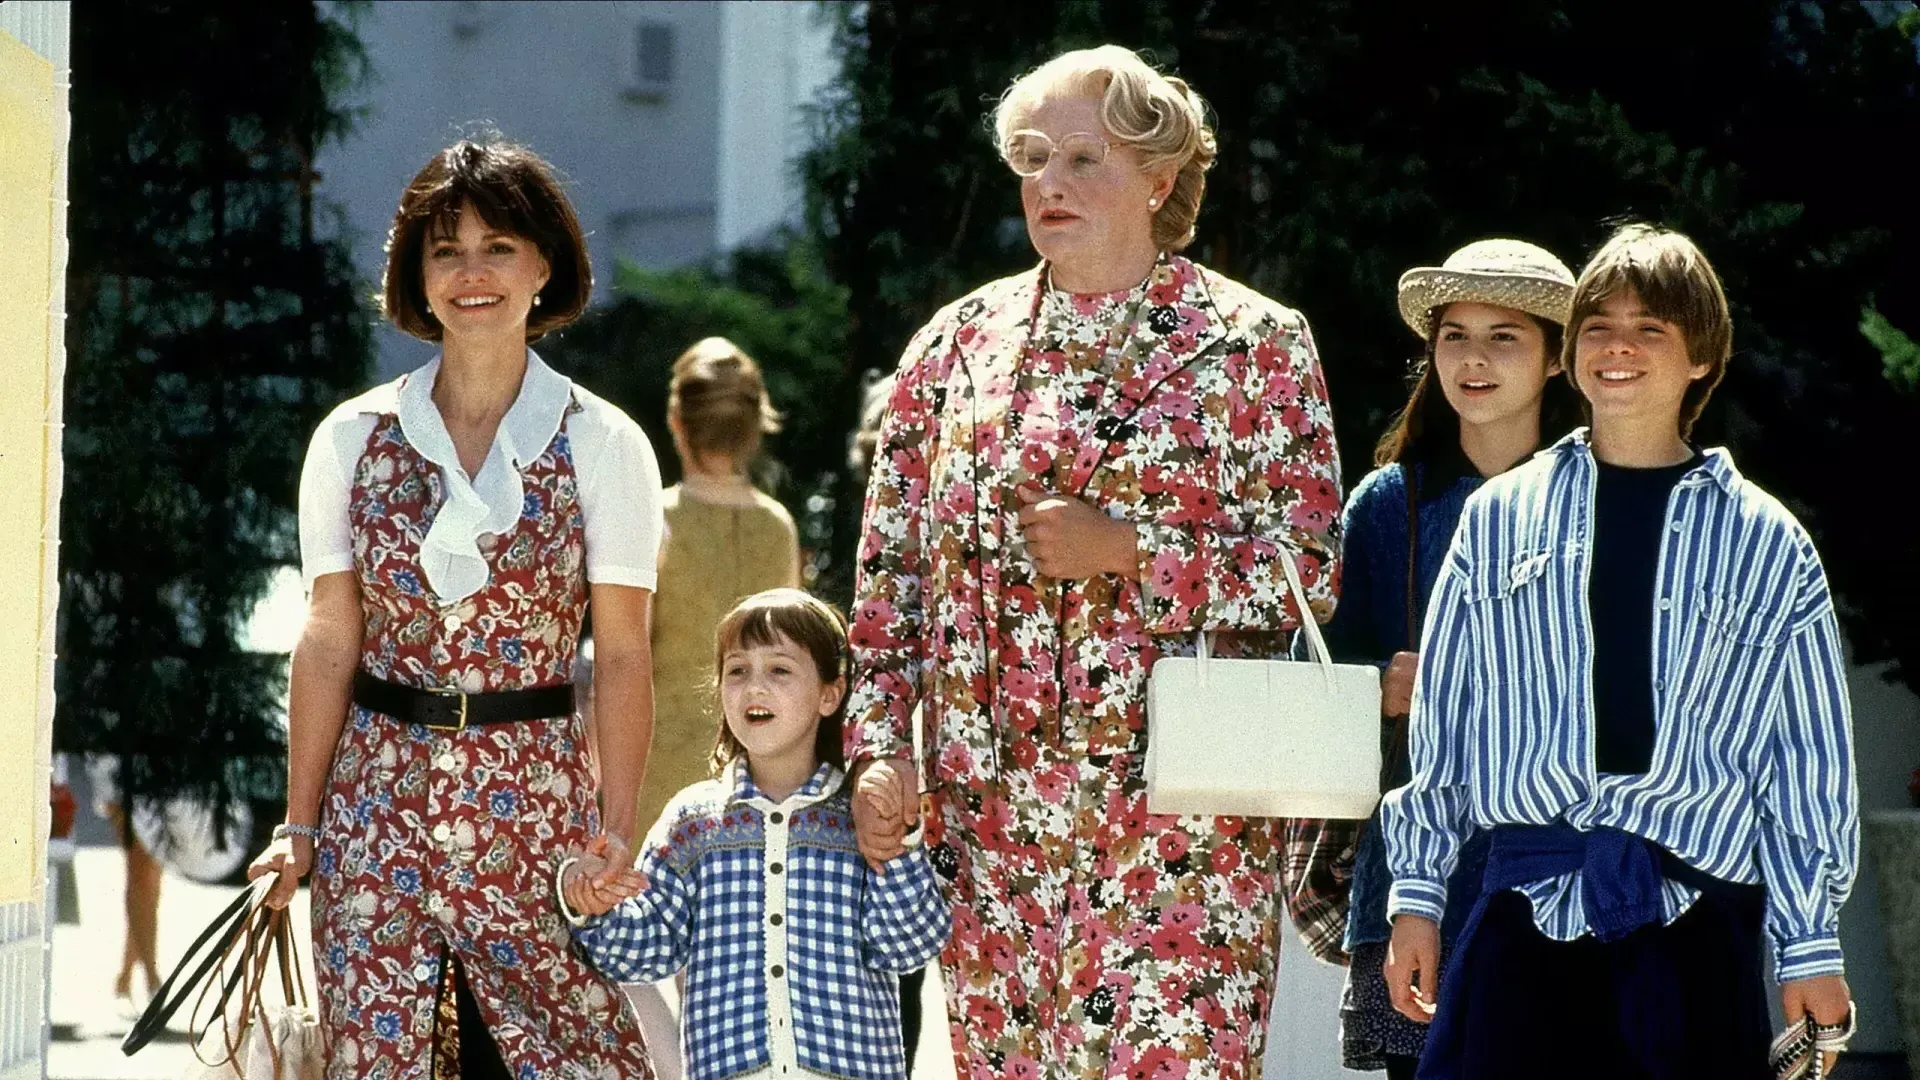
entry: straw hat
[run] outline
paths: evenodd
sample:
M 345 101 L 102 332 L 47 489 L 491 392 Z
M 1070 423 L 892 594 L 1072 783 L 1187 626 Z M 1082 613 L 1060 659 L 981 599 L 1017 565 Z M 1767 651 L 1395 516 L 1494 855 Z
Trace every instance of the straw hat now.
M 1516 239 L 1489 239 L 1468 244 L 1450 255 L 1441 267 L 1418 267 L 1405 272 L 1398 282 L 1398 306 L 1404 322 L 1421 338 L 1427 337 L 1429 314 L 1433 308 L 1461 301 L 1477 302 L 1522 311 L 1564 326 L 1569 317 L 1576 280 L 1566 265 L 1545 249 Z

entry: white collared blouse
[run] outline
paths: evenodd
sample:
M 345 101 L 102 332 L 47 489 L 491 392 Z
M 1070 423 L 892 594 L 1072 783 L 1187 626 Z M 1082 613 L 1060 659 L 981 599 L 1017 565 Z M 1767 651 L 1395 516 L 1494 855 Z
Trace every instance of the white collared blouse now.
M 663 528 L 661 485 L 656 455 L 643 431 L 622 410 L 557 373 L 530 349 L 520 392 L 502 420 L 479 472 L 468 477 L 431 395 L 441 359 L 342 403 L 318 426 L 309 447 L 300 482 L 299 525 L 303 578 L 308 587 L 321 575 L 354 569 L 349 507 L 356 469 L 380 416 L 397 415 L 407 443 L 441 470 L 447 494 L 421 544 L 419 559 L 429 587 L 443 604 L 477 593 L 491 574 L 482 541 L 510 531 L 521 512 L 524 496 L 521 469 L 541 456 L 563 430 L 570 444 L 584 526 L 587 582 L 653 589 Z

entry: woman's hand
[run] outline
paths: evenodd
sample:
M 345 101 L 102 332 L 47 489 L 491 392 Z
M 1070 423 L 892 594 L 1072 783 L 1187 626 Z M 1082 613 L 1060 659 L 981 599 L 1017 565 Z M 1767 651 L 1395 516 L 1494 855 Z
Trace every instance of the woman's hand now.
M 1029 557 L 1042 575 L 1058 580 L 1084 580 L 1107 572 L 1129 578 L 1138 578 L 1138 545 L 1135 527 L 1129 522 L 1111 517 L 1081 500 L 1022 487 L 1016 491 L 1022 506 L 1018 519 Z
M 1811 1017 L 1812 1022 L 1823 1025 L 1844 1024 L 1848 1018 L 1852 1002 L 1850 989 L 1842 975 L 1826 975 L 1784 982 L 1780 988 L 1784 1021 L 1789 1027 L 1803 1017 Z M 1823 1075 L 1831 1075 L 1837 1061 L 1837 1053 L 1825 1053 Z
M 567 869 L 561 884 L 562 893 L 568 907 L 576 916 L 589 917 L 604 914 L 624 899 L 637 895 L 647 887 L 648 879 L 632 866 L 632 858 L 625 844 L 615 835 L 603 832 L 593 838 Z
M 250 865 L 247 872 L 249 882 L 270 873 L 277 874 L 278 878 L 265 895 L 262 902 L 274 909 L 284 909 L 291 902 L 299 881 L 310 871 L 313 858 L 313 840 L 302 836 L 289 836 L 272 842 Z
M 1393 656 L 1382 677 L 1382 714 L 1389 717 L 1401 717 L 1410 715 L 1411 705 L 1418 668 L 1419 653 L 1402 651 Z
M 902 759 L 875 759 L 863 763 L 855 770 L 853 807 L 857 841 L 861 852 L 875 872 L 884 874 L 884 863 L 906 852 L 904 838 L 918 818 L 918 795 L 913 790 L 911 771 Z
M 1419 915 L 1401 914 L 1395 918 L 1384 973 L 1392 1004 L 1397 1011 L 1410 1019 L 1423 1024 L 1430 1023 L 1437 1008 L 1437 995 L 1440 935 L 1437 923 Z

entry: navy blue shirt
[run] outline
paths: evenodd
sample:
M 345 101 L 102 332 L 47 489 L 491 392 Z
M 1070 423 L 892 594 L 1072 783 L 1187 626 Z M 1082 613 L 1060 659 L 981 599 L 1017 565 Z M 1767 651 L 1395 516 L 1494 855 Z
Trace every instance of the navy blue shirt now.
M 1685 462 L 1667 467 L 1629 468 L 1599 462 L 1594 508 L 1594 540 L 1588 598 L 1593 636 L 1593 676 L 1596 772 L 1640 774 L 1650 769 L 1655 733 L 1652 645 L 1656 582 L 1668 502 L 1679 479 L 1703 460 L 1696 451 Z

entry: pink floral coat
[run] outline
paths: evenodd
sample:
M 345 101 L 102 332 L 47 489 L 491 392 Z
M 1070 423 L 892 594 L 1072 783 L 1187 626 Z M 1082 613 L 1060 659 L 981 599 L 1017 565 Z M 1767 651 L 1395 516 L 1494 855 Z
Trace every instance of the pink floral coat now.
M 1157 656 L 1192 652 L 1196 630 L 1220 631 L 1221 652 L 1276 656 L 1299 616 L 1278 560 L 1293 557 L 1318 617 L 1330 615 L 1335 591 L 1340 478 L 1325 389 L 1311 337 L 1299 314 L 1179 257 L 1165 257 L 1104 342 L 1076 339 L 1042 316 L 1043 271 L 993 282 L 940 312 L 906 347 L 867 496 L 853 624 L 857 671 L 849 709 L 848 760 L 907 755 L 916 705 L 924 725 L 931 853 L 955 904 L 955 932 L 943 955 L 958 1070 L 962 1077 L 1257 1077 L 1277 949 L 1279 824 L 1272 820 L 1149 815 L 1141 777 L 1146 677 Z M 1025 485 L 1075 495 L 1138 528 L 1140 577 L 1058 582 L 1037 576 L 1021 545 L 1015 491 Z

